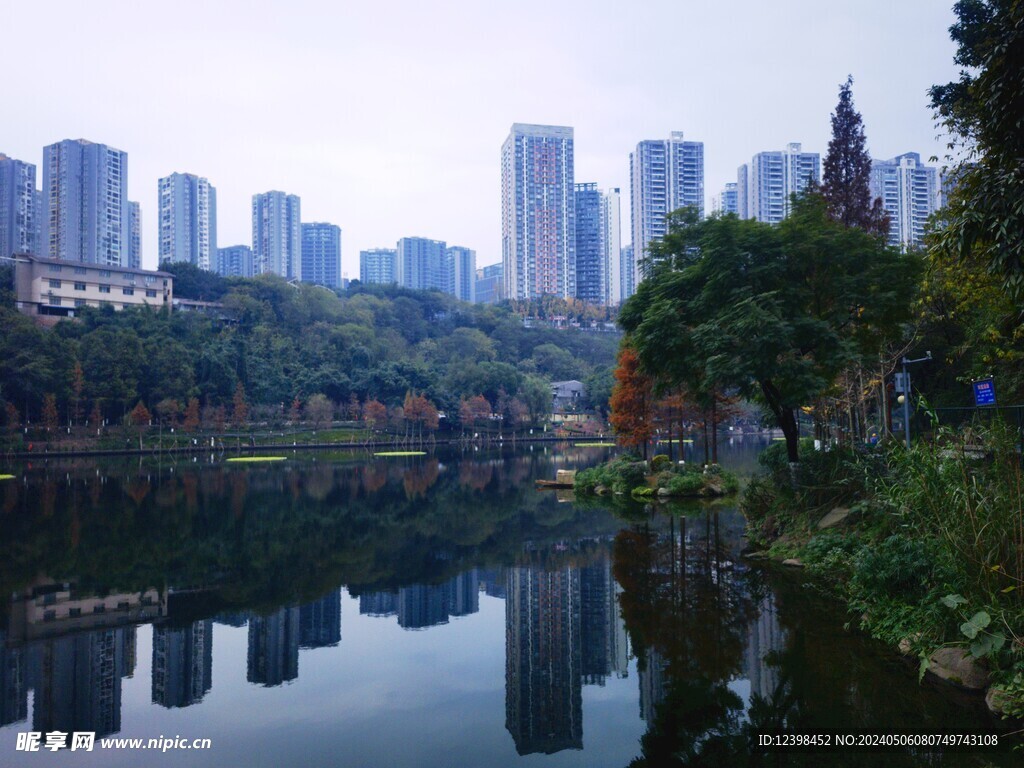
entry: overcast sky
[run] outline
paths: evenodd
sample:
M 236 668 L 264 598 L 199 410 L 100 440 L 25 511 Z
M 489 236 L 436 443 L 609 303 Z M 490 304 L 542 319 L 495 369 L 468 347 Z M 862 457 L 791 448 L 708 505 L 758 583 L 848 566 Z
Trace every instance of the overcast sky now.
M 886 158 L 908 151 L 939 157 L 944 152 L 927 105 L 928 86 L 954 79 L 951 0 L 859 0 L 852 2 L 735 0 L 718 4 L 693 0 L 404 2 L 360 3 L 304 0 L 225 2 L 13 2 L 3 5 L 5 77 L 0 152 L 41 165 L 43 146 L 65 138 L 87 138 L 128 152 L 129 197 L 142 203 L 144 266 L 155 267 L 157 178 L 176 171 L 206 176 L 218 191 L 218 245 L 251 244 L 251 194 L 277 188 L 301 196 L 303 221 L 331 221 L 343 229 L 343 271 L 357 278 L 359 250 L 392 246 L 402 236 L 425 236 L 476 249 L 478 266 L 500 261 L 500 147 L 514 121 L 575 127 L 576 180 L 622 189 L 623 243 L 629 240 L 628 153 L 643 139 L 666 138 L 673 129 L 705 144 L 707 202 L 757 151 L 779 149 L 792 140 L 825 154 L 839 84 L 851 73 L 872 156 Z

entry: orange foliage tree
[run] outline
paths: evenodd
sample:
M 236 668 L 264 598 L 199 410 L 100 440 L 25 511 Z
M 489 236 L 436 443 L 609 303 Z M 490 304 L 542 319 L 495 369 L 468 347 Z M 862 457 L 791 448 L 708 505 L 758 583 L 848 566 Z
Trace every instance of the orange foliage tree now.
M 374 398 L 366 401 L 363 406 L 363 418 L 368 428 L 375 429 L 386 424 L 388 414 L 386 406 Z
M 233 398 L 232 421 L 236 427 L 241 427 L 245 425 L 248 415 L 248 405 L 246 399 L 245 390 L 241 381 L 239 381 L 236 387 Z
M 642 446 L 643 458 L 647 458 L 648 443 L 653 434 L 653 383 L 650 377 L 640 371 L 639 360 L 634 350 L 625 344 L 620 351 L 618 365 L 614 374 L 616 382 L 612 392 L 610 421 L 622 445 L 630 447 Z

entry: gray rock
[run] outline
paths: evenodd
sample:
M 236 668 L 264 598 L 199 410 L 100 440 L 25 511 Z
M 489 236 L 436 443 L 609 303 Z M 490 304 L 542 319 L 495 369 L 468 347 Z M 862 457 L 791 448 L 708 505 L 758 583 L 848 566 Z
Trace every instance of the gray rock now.
M 767 551 L 755 551 L 751 552 L 745 553 L 742 556 L 747 559 L 754 560 L 766 560 L 769 556 Z
M 975 659 L 962 647 L 943 647 L 934 652 L 930 658 L 929 671 L 944 680 L 966 689 L 978 691 L 984 690 L 988 686 L 990 675 L 988 671 L 980 662 Z
M 805 566 L 799 559 L 793 558 L 790 558 L 783 560 L 782 565 L 792 567 L 797 567 L 801 568 Z
M 845 520 L 850 514 L 850 510 L 845 507 L 835 507 L 823 517 L 819 521 L 817 525 L 818 529 L 825 529 L 837 526 Z
M 989 710 L 996 715 L 1003 715 L 1005 711 L 1005 707 L 1009 702 L 1007 695 L 1001 690 L 993 686 L 988 689 L 985 698 L 985 702 Z

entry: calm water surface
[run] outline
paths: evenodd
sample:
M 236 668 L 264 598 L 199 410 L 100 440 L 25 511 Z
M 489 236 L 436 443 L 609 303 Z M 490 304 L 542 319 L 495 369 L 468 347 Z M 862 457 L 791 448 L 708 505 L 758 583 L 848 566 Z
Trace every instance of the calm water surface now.
M 361 454 L 305 454 L 274 465 L 229 466 L 220 459 L 126 462 L 75 461 L 16 467 L 17 480 L 0 484 L 0 590 L 12 598 L 0 608 L 0 765 L 495 766 L 608 766 L 681 764 L 744 765 L 758 733 L 805 730 L 822 732 L 995 731 L 980 702 L 916 684 L 916 670 L 870 641 L 844 630 L 835 605 L 819 599 L 801 575 L 752 566 L 741 560 L 743 521 L 734 504 L 645 507 L 625 500 L 578 503 L 565 492 L 535 491 L 532 480 L 604 460 L 608 449 L 533 446 L 383 459 Z M 134 750 L 27 754 L 15 750 L 17 733 L 90 731 L 125 738 L 210 738 L 213 749 L 159 753 Z M 980 765 L 973 755 L 853 754 L 834 751 L 825 756 L 773 753 L 764 765 Z M 764 442 L 748 438 L 721 446 L 722 463 L 751 472 Z M 1012 764 L 1012 758 L 994 754 L 994 764 Z

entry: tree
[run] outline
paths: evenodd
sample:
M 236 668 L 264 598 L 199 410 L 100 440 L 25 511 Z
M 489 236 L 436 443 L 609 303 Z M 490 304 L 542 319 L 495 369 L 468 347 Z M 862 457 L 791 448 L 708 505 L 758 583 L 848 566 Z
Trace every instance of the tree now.
M 865 131 L 860 113 L 854 109 L 851 90 L 853 80 L 851 75 L 840 88 L 838 105 L 831 118 L 832 134 L 824 163 L 821 193 L 825 200 L 829 215 L 835 220 L 849 227 L 854 227 L 883 236 L 888 234 L 889 222 L 879 197 L 872 202 L 870 190 L 871 158 L 867 150 Z
M 16 406 L 12 403 L 8 402 L 5 406 L 5 419 L 8 430 L 12 433 L 18 430 L 20 423 L 20 414 Z
M 188 432 L 193 432 L 198 429 L 200 422 L 200 410 L 198 398 L 193 397 L 189 399 L 184 415 L 183 428 Z
M 886 246 L 880 238 L 831 220 L 820 195 L 810 194 L 796 201 L 792 215 L 777 226 L 731 217 L 713 217 L 678 231 L 673 220 L 662 245 L 673 257 L 660 266 L 655 279 L 644 281 L 619 314 L 645 373 L 673 385 L 686 385 L 698 370 L 705 381 L 702 392 L 729 390 L 763 403 L 774 415 L 785 436 L 789 461 L 798 462 L 796 409 L 815 400 L 832 385 L 840 371 L 866 354 L 876 354 L 884 337 L 895 333 L 909 316 L 919 268 L 918 256 Z
M 57 408 L 56 397 L 53 393 L 48 393 L 44 396 L 42 414 L 42 418 L 43 424 L 49 434 L 56 431 L 59 423 L 59 417 Z
M 619 364 L 615 371 L 616 382 L 611 397 L 611 412 L 610 421 L 615 431 L 619 436 L 619 442 L 626 446 L 642 446 L 644 458 L 647 458 L 647 446 L 654 432 L 653 415 L 653 381 L 640 370 L 640 360 L 635 350 L 629 344 L 624 344 L 619 355 Z
M 170 426 L 174 426 L 177 417 L 181 410 L 179 402 L 172 398 L 165 398 L 158 402 L 155 408 L 161 423 Z
M 289 422 L 294 425 L 298 423 L 301 417 L 301 411 L 302 405 L 300 399 L 296 396 L 293 400 L 290 407 L 288 417 Z
M 92 409 L 90 413 L 89 421 L 89 425 L 94 428 L 98 429 L 102 426 L 103 418 L 101 404 L 99 399 L 94 400 Z
M 148 426 L 152 418 L 150 411 L 146 408 L 145 404 L 140 400 L 129 414 L 128 419 L 130 424 L 140 427 Z
M 314 423 L 314 429 L 320 430 L 323 425 L 329 423 L 333 416 L 333 404 L 323 393 L 318 393 L 311 396 L 307 401 L 305 408 L 306 414 L 306 418 Z
M 350 394 L 345 413 L 347 419 L 351 421 L 358 421 L 362 412 L 362 408 L 357 395 L 353 392 Z
M 1024 212 L 1020 191 L 1024 186 L 1024 133 L 1021 129 L 1021 116 L 1024 112 L 1024 4 L 1015 0 L 961 0 L 953 7 L 958 20 L 950 29 L 951 38 L 958 46 L 954 61 L 963 68 L 959 80 L 930 88 L 931 103 L 937 118 L 951 135 L 950 150 L 963 152 L 963 161 L 949 175 L 956 185 L 942 225 L 940 247 L 962 259 L 976 257 L 1003 280 L 1005 289 L 1018 298 L 1024 291 Z
M 492 412 L 492 407 L 490 402 L 483 395 L 477 395 L 462 401 L 460 407 L 459 414 L 462 427 L 471 429 L 480 421 L 484 421 L 488 420 Z
M 77 359 L 71 373 L 71 379 L 70 383 L 72 396 L 72 418 L 74 423 L 80 423 L 82 418 L 81 409 L 82 396 L 85 384 L 83 368 Z
M 369 429 L 376 429 L 385 425 L 387 420 L 387 409 L 385 405 L 375 399 L 370 399 L 365 402 L 363 408 L 363 419 Z
M 234 392 L 232 404 L 232 422 L 237 427 L 241 427 L 245 425 L 248 415 L 248 407 L 246 399 L 245 389 L 241 381 L 239 381 Z

